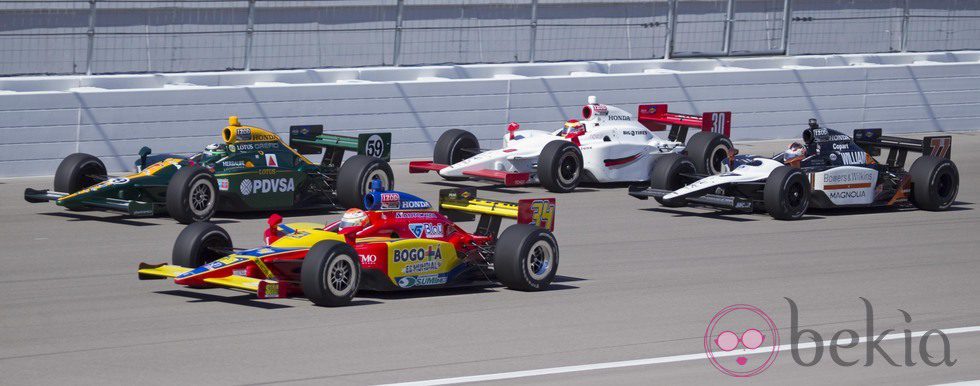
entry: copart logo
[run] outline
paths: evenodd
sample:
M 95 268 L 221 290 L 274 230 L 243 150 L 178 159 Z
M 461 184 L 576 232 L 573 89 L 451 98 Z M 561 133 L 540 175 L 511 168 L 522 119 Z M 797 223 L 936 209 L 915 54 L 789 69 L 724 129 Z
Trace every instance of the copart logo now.
M 258 179 L 254 180 L 248 179 L 244 179 L 240 185 L 240 190 L 243 195 L 282 192 L 290 192 L 295 191 L 295 184 L 293 178 L 280 178 L 278 179 Z

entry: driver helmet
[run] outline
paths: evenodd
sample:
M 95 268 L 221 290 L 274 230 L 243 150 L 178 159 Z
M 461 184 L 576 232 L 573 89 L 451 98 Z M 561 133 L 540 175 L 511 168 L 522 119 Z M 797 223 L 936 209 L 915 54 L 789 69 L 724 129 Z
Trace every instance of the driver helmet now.
M 584 123 L 574 119 L 565 122 L 563 129 L 560 134 L 563 136 L 567 136 L 573 134 L 580 134 L 585 132 L 585 127 Z
M 798 142 L 792 142 L 788 147 L 784 153 L 784 161 L 787 161 L 798 158 L 806 156 L 806 147 Z
M 360 209 L 356 208 L 351 208 L 346 211 L 343 215 L 338 227 L 338 231 L 348 227 L 367 225 L 368 219 L 366 212 Z
M 204 152 L 204 154 L 208 157 L 224 156 L 227 154 L 225 146 L 226 145 L 214 143 L 206 146 Z

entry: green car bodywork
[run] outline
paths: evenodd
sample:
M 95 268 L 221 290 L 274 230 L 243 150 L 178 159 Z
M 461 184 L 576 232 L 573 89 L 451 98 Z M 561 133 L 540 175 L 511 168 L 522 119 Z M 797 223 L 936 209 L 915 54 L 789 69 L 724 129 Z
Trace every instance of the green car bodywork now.
M 94 208 L 121 211 L 133 216 L 151 216 L 169 212 L 176 219 L 186 222 L 173 213 L 175 206 L 213 205 L 207 209 L 212 215 L 215 210 L 236 212 L 318 207 L 340 207 L 357 206 L 370 184 L 363 181 L 353 182 L 359 187 L 347 187 L 350 194 L 338 196 L 339 180 L 346 150 L 359 154 L 359 165 L 370 163 L 372 170 L 360 170 L 362 179 L 383 179 L 384 185 L 393 186 L 393 177 L 387 162 L 390 158 L 391 133 L 371 133 L 350 137 L 323 133 L 323 125 L 291 126 L 288 146 L 276 134 L 254 127 L 241 125 L 235 117 L 230 117 L 228 126 L 222 130 L 222 144 L 211 145 L 205 151 L 186 157 L 169 154 L 151 155 L 149 147 L 141 149 L 135 173 L 116 177 L 106 176 L 100 160 L 84 154 L 73 154 L 63 161 L 55 178 L 55 189 L 59 188 L 59 177 L 64 181 L 62 185 L 85 187 L 73 192 L 25 189 L 25 199 L 30 202 L 54 201 L 58 205 L 75 210 Z M 209 176 L 178 178 L 184 168 L 204 169 L 194 173 Z M 324 158 L 320 164 L 312 163 L 305 155 L 322 153 Z M 183 203 L 173 198 L 168 202 L 168 191 L 172 194 L 187 194 Z M 190 191 L 173 186 L 190 178 Z M 200 179 L 215 186 L 201 187 Z M 194 214 L 192 221 L 205 220 Z M 72 157 L 79 158 L 80 162 L 69 162 Z M 62 173 L 75 173 L 66 177 Z M 183 174 L 195 174 L 186 170 Z

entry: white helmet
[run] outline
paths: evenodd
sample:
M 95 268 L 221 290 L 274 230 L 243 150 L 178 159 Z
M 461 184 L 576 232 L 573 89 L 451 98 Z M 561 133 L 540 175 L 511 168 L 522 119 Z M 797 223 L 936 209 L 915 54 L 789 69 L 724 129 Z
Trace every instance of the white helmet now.
M 348 227 L 366 225 L 368 218 L 366 212 L 360 209 L 356 208 L 351 208 L 346 211 L 343 216 L 340 222 L 338 227 L 338 231 Z
M 798 142 L 792 142 L 784 153 L 783 161 L 788 161 L 806 156 L 806 147 Z

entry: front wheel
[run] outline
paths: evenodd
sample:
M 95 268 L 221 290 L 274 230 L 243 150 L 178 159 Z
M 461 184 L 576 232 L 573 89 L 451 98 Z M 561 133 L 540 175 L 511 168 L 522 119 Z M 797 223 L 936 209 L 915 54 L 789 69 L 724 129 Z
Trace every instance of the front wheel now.
M 702 174 L 713 175 L 723 173 L 728 169 L 729 163 L 729 153 L 734 147 L 731 140 L 718 133 L 701 131 L 694 134 L 687 144 L 686 149 L 688 155 L 694 163 L 698 172 Z
M 358 288 L 361 273 L 359 256 L 353 247 L 345 243 L 333 240 L 325 240 L 317 243 L 311 248 L 302 262 L 300 276 L 300 283 L 306 297 L 315 304 L 321 306 L 334 307 L 348 305 L 351 301 Z
M 800 170 L 787 166 L 780 166 L 771 173 L 765 184 L 763 195 L 766 208 L 771 217 L 780 220 L 793 220 L 801 218 L 808 208 L 810 189 L 808 181 Z
M 959 177 L 957 167 L 951 160 L 931 155 L 925 155 L 915 160 L 909 170 L 912 184 L 912 194 L 911 201 L 918 208 L 923 210 L 936 211 L 944 210 L 950 207 L 955 200 L 958 190 Z
M 55 191 L 71 194 L 98 183 L 107 178 L 107 173 L 106 168 L 101 160 L 91 155 L 83 153 L 74 153 L 63 159 L 56 170 L 53 187 Z M 82 206 L 65 206 L 70 210 L 80 210 L 84 208 Z
M 661 156 L 656 159 L 650 173 L 650 188 L 672 191 L 682 188 L 689 179 L 681 174 L 696 174 L 696 167 L 693 161 L 689 157 L 679 154 L 674 153 Z M 680 199 L 668 200 L 661 197 L 655 197 L 655 200 L 663 206 L 668 207 L 680 207 L 685 205 L 685 199 Z
M 379 180 L 382 190 L 394 190 L 394 177 L 390 165 L 382 159 L 365 155 L 355 155 L 343 163 L 338 173 L 336 193 L 339 204 L 346 208 L 364 208 L 364 196 L 371 191 L 372 181 Z
M 562 193 L 573 191 L 581 181 L 583 166 L 583 156 L 577 145 L 567 141 L 559 141 L 548 142 L 540 154 L 537 167 L 537 174 L 541 185 L 551 192 Z
M 199 166 L 185 166 L 177 171 L 168 184 L 166 195 L 166 207 L 171 217 L 181 223 L 186 224 L 198 221 L 208 221 L 216 212 L 218 198 L 217 183 L 215 177 L 206 168 Z
M 185 227 L 175 241 L 172 251 L 172 264 L 183 267 L 195 268 L 216 260 L 232 252 L 232 241 L 228 232 L 218 225 L 207 222 L 195 222 Z
M 546 289 L 554 279 L 557 271 L 559 260 L 559 251 L 557 243 L 553 234 L 547 230 L 528 224 L 517 224 L 506 228 L 497 241 L 495 246 L 494 263 L 494 271 L 499 281 L 509 288 L 522 291 L 538 291 Z
M 480 153 L 479 142 L 475 135 L 467 131 L 459 129 L 450 129 L 441 134 L 435 145 L 433 152 L 433 161 L 439 164 L 452 165 Z M 450 177 L 442 176 L 445 180 L 454 181 L 466 180 L 466 177 Z

